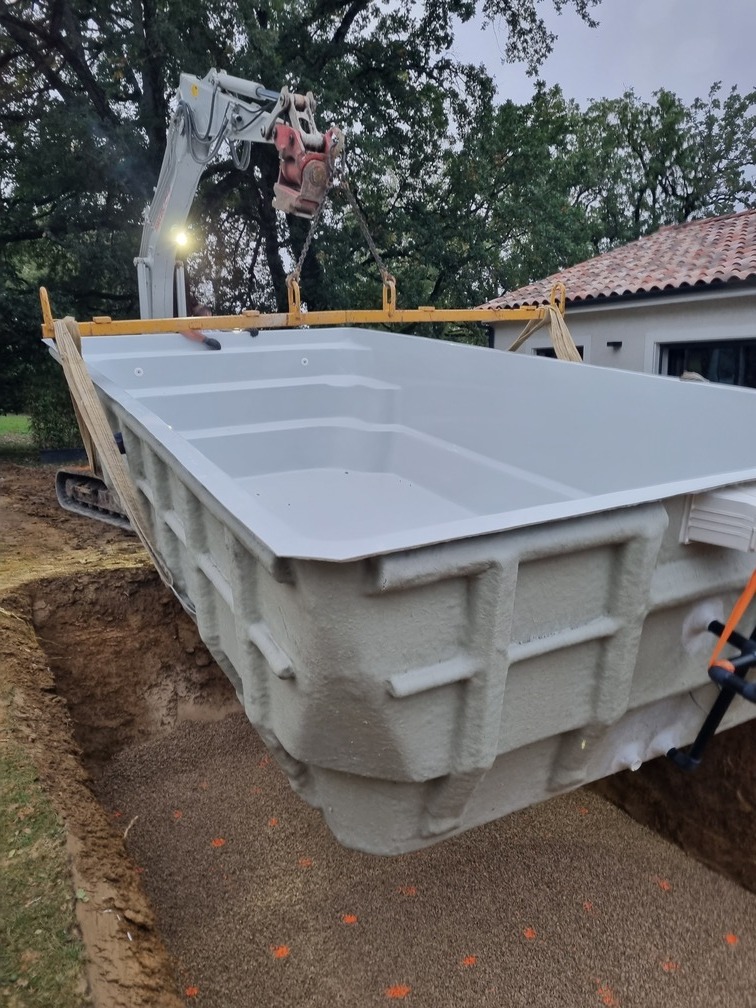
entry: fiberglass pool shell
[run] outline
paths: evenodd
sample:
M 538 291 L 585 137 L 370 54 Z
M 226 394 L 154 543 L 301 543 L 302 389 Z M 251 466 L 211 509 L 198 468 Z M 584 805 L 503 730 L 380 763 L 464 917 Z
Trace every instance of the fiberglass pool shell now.
M 492 351 L 417 337 L 355 329 L 217 333 L 224 349 L 213 353 L 174 334 L 84 338 L 82 350 L 114 430 L 122 431 L 130 473 L 143 495 L 157 549 L 194 614 L 204 641 L 234 684 L 249 717 L 304 797 L 319 808 L 342 843 L 379 854 L 410 850 L 691 742 L 714 693 L 706 674 L 707 622 L 725 613 L 751 572 L 748 556 L 722 547 L 678 541 L 685 502 L 692 493 L 756 479 L 750 444 L 756 408 L 753 392 Z M 725 725 L 750 718 L 753 706 L 736 701 Z

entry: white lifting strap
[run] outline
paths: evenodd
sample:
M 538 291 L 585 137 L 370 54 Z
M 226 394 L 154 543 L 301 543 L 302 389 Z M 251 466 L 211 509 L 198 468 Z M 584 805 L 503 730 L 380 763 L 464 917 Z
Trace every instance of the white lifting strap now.
M 149 528 L 143 508 L 123 457 L 118 449 L 111 429 L 80 351 L 81 339 L 78 324 L 74 318 L 68 317 L 63 320 L 54 320 L 55 342 L 77 415 L 83 428 L 82 433 L 90 460 L 91 465 L 94 460 L 89 453 L 93 444 L 102 468 L 106 471 L 112 486 L 117 494 L 133 528 L 147 551 L 159 575 L 166 585 L 173 589 L 173 577 L 152 545 Z

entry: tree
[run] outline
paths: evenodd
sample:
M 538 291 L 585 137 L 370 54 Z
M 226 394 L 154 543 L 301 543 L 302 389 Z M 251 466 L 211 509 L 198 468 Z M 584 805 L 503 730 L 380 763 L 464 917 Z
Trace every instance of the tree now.
M 22 320 L 36 315 L 36 287 L 44 282 L 52 292 L 55 314 L 136 316 L 138 309 L 133 257 L 138 248 L 142 214 L 159 173 L 173 89 L 182 70 L 204 74 L 212 65 L 266 85 L 317 93 L 320 124 L 339 123 L 347 132 L 349 183 L 387 266 L 398 276 L 401 304 L 470 305 L 674 220 L 748 204 L 753 196 L 753 95 L 713 94 L 689 108 L 665 91 L 646 104 L 631 93 L 581 110 L 557 89 L 540 86 L 530 104 L 496 106 L 493 85 L 485 68 L 462 64 L 450 55 L 455 22 L 472 17 L 476 0 L 401 0 L 388 6 L 375 0 L 240 0 L 233 5 L 217 0 L 15 0 L 0 7 L 0 270 L 0 293 L 7 310 L 0 315 L 0 359 L 15 340 L 14 362 L 32 357 L 38 329 Z M 271 146 L 254 145 L 249 171 L 241 172 L 228 157 L 211 165 L 201 182 L 191 222 L 200 246 L 188 265 L 217 311 L 285 308 L 285 277 L 306 241 L 307 222 L 275 213 L 271 205 L 278 160 Z M 380 280 L 356 218 L 337 191 L 320 224 L 302 275 L 302 295 L 310 308 L 373 306 L 380 300 Z M 539 14 L 543 0 L 481 0 L 484 16 L 506 23 L 508 58 L 525 58 L 533 73 L 554 43 Z M 570 3 L 587 22 L 596 0 L 550 0 L 558 10 Z
M 494 109 L 478 124 L 478 133 L 465 138 L 462 149 L 447 156 L 447 198 L 457 235 L 488 246 L 484 259 L 464 258 L 449 239 L 452 256 L 444 271 L 457 299 L 474 296 L 474 278 L 466 263 L 475 269 L 484 261 L 484 300 L 495 290 L 513 289 L 667 225 L 702 216 L 725 214 L 756 205 L 756 91 L 742 96 L 733 89 L 723 98 L 719 84 L 713 85 L 707 100 L 699 99 L 688 106 L 668 91 L 659 91 L 649 103 L 630 91 L 617 99 L 602 99 L 582 111 L 574 101 L 566 100 L 558 87 L 538 86 L 531 102 L 520 107 L 507 103 Z M 467 274 L 468 288 L 459 288 Z
M 136 315 L 137 301 L 132 259 L 138 243 L 142 210 L 149 200 L 162 158 L 172 90 L 182 69 L 202 73 L 214 65 L 274 87 L 286 84 L 319 94 L 323 122 L 338 121 L 350 135 L 352 167 L 366 211 L 389 248 L 407 246 L 407 233 L 427 199 L 443 153 L 465 116 L 480 114 L 492 101 L 491 81 L 483 68 L 463 66 L 449 56 L 455 19 L 468 20 L 476 9 L 473 0 L 404 0 L 387 8 L 372 0 L 311 0 L 228 4 L 219 0 L 114 0 L 15 0 L 0 7 L 0 61 L 3 103 L 0 109 L 0 263 L 19 291 L 36 300 L 34 286 L 45 280 L 53 295 L 56 313 Z M 275 214 L 270 207 L 277 160 L 271 148 L 255 148 L 251 169 L 243 178 L 229 160 L 214 166 L 203 181 L 196 205 L 195 226 L 205 240 L 203 261 L 218 309 L 229 310 L 255 304 L 267 309 L 285 303 L 285 274 L 304 241 L 303 222 Z M 356 247 L 344 258 L 343 249 L 354 239 L 354 221 L 332 215 L 308 263 L 302 290 L 312 308 L 369 288 L 329 274 L 332 263 L 364 265 Z M 509 30 L 508 54 L 536 68 L 555 42 L 538 14 L 542 0 L 484 0 L 484 15 L 505 20 Z M 572 4 L 585 19 L 598 0 L 552 0 L 557 10 Z M 383 198 L 394 200 L 389 228 Z M 6 319 L 2 333 L 7 344 L 10 329 Z
M 681 223 L 695 217 L 727 214 L 754 205 L 756 157 L 756 90 L 741 96 L 734 88 L 723 97 L 720 83 L 713 84 L 707 99 L 696 99 L 689 107 L 667 89 L 657 91 L 652 102 L 640 100 L 631 89 L 620 98 L 593 103 L 585 112 L 573 141 L 572 156 L 578 160 L 584 182 L 577 198 L 592 223 L 592 243 L 596 252 L 640 237 L 668 224 Z

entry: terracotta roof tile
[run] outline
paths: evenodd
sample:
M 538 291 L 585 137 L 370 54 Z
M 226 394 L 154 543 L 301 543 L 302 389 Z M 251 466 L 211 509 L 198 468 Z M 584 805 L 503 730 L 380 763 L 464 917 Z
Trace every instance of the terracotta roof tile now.
M 588 303 L 606 299 L 615 299 L 645 293 L 681 290 L 756 278 L 756 209 L 664 227 L 655 233 L 559 272 L 488 302 L 485 307 L 515 307 L 548 302 L 554 283 L 565 283 L 568 304 Z

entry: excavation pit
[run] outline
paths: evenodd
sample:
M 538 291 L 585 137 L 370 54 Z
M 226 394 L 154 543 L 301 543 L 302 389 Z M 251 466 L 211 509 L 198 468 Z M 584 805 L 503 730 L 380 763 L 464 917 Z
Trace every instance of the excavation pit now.
M 201 641 L 195 625 L 151 569 L 139 568 L 128 571 L 103 572 L 39 583 L 31 593 L 32 618 L 37 637 L 54 678 L 56 692 L 64 699 L 85 766 L 96 778 L 108 761 L 125 748 L 163 736 L 185 721 L 216 721 L 239 708 L 234 690 Z
M 139 981 L 101 997 L 99 1004 L 296 1008 L 379 1004 L 401 995 L 427 1007 L 531 1004 L 536 989 L 545 1003 L 567 1006 L 610 995 L 622 1004 L 661 1003 L 688 1008 L 724 999 L 747 1004 L 753 985 L 752 957 L 737 952 L 756 940 L 756 898 L 683 854 L 592 792 L 582 790 L 488 824 L 425 851 L 384 860 L 347 850 L 336 844 L 318 814 L 295 795 L 239 707 L 233 690 L 200 641 L 195 626 L 151 570 L 139 567 L 46 580 L 27 586 L 21 609 L 31 617 L 39 648 L 38 698 L 47 711 L 47 728 L 37 719 L 32 742 L 51 754 L 47 781 L 52 791 L 68 791 L 75 853 L 97 885 L 85 884 L 91 900 L 79 909 L 100 923 L 118 916 L 125 953 L 152 936 L 150 950 L 139 952 Z M 95 961 L 103 955 L 96 933 L 89 946 Z M 81 807 L 95 796 L 97 810 L 82 818 Z M 724 938 L 737 936 L 737 950 Z

